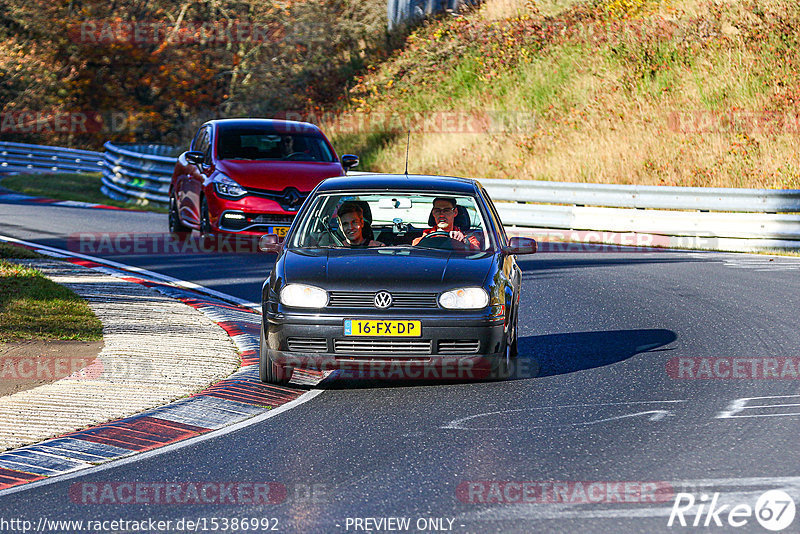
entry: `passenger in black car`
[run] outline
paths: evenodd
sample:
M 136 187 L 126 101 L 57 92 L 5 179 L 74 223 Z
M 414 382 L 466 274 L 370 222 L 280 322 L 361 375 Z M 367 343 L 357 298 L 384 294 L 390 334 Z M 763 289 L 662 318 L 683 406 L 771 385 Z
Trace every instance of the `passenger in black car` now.
M 347 244 L 352 248 L 365 248 L 371 246 L 384 246 L 384 243 L 374 240 L 374 236 L 371 228 L 369 224 L 365 223 L 362 206 L 354 202 L 345 202 L 337 209 L 337 215 L 340 227 L 345 237 Z

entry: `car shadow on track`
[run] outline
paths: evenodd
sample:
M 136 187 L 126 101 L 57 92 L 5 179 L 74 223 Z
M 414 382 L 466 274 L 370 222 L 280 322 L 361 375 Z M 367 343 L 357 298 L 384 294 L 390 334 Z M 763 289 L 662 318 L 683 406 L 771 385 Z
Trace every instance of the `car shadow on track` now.
M 501 380 L 523 380 L 565 374 L 610 365 L 627 359 L 639 353 L 656 350 L 675 341 L 678 337 L 673 331 L 662 329 L 639 329 L 635 330 L 622 330 L 568 333 L 521 337 L 519 341 L 519 356 L 512 364 L 507 375 Z M 332 390 L 341 389 L 389 388 L 498 382 L 486 377 L 486 373 L 475 372 L 469 378 L 443 379 L 435 374 L 426 379 L 392 378 L 390 373 L 376 377 L 368 372 L 360 376 L 356 373 L 343 373 L 338 371 L 313 387 Z
M 639 329 L 635 330 L 621 330 L 566 333 L 521 337 L 519 341 L 519 360 L 534 359 L 539 363 L 539 377 L 550 376 L 576 372 L 582 370 L 600 367 L 620 362 L 640 353 L 664 347 L 677 339 L 677 335 L 673 331 L 664 329 Z

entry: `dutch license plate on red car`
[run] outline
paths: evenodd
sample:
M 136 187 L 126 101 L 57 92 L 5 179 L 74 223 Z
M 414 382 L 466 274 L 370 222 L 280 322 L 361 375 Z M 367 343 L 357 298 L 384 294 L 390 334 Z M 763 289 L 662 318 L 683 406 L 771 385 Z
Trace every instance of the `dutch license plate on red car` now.
M 288 231 L 289 227 L 281 226 L 276 226 L 268 228 L 268 233 L 271 233 L 276 235 L 280 237 L 285 237 Z
M 421 336 L 421 321 L 409 320 L 400 321 L 396 320 L 360 320 L 346 319 L 344 323 L 344 336 L 368 336 L 417 337 Z

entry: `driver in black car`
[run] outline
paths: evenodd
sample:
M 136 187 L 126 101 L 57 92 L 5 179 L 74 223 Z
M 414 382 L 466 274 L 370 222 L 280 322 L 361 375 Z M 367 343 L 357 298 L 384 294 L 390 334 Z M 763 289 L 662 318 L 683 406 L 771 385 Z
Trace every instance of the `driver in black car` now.
M 454 226 L 455 219 L 458 214 L 458 209 L 455 199 L 446 197 L 436 197 L 433 202 L 433 207 L 431 211 L 434 220 L 435 226 L 424 230 L 422 235 L 412 241 L 412 245 L 416 245 L 425 237 L 435 232 L 446 232 L 451 239 L 463 243 L 470 249 L 476 250 L 480 249 L 480 244 L 475 236 L 465 236 L 461 229 Z

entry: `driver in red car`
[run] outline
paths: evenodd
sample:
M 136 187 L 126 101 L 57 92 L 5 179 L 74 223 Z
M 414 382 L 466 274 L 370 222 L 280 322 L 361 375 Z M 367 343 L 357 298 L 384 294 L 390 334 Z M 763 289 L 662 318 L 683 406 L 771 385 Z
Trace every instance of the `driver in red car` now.
M 461 229 L 454 226 L 455 219 L 458 214 L 458 209 L 455 199 L 446 197 L 436 197 L 433 202 L 433 207 L 431 211 L 434 220 L 435 226 L 431 228 L 424 230 L 422 235 L 412 241 L 412 245 L 416 245 L 426 236 L 434 232 L 447 232 L 450 238 L 465 244 L 470 249 L 476 250 L 480 249 L 480 244 L 475 236 L 465 236 Z

